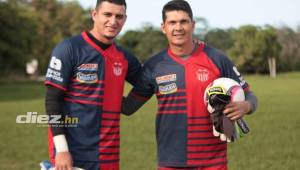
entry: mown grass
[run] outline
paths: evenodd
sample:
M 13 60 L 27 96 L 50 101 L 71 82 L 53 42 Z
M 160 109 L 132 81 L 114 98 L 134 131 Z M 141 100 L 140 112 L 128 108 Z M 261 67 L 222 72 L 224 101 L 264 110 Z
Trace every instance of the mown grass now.
M 233 170 L 294 170 L 300 168 L 300 148 L 299 144 L 300 138 L 300 111 L 297 106 L 300 106 L 300 72 L 296 73 L 288 73 L 279 75 L 276 79 L 272 79 L 266 76 L 246 76 L 247 80 L 258 97 L 259 101 L 259 106 L 257 112 L 246 118 L 251 129 L 251 133 L 237 142 L 229 145 L 229 168 Z M 17 83 L 9 84 L 8 83 L 0 85 L 0 140 L 0 170 L 28 170 L 39 169 L 38 164 L 41 160 L 48 159 L 47 148 L 47 129 L 34 124 L 16 124 L 16 116 L 30 112 L 44 113 L 44 88 L 42 83 Z M 156 155 L 155 132 L 154 127 L 155 123 L 156 101 L 153 97 L 144 107 L 131 117 L 122 116 L 121 127 L 121 164 L 122 170 L 156 170 Z M 130 90 L 128 85 L 126 91 Z

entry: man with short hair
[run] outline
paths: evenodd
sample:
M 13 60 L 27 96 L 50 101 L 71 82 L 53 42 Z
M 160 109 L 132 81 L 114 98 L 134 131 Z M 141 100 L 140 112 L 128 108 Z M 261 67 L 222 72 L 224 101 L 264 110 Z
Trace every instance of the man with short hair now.
M 249 89 L 248 85 L 231 61 L 221 52 L 203 43 L 199 44 L 193 43 L 193 32 L 195 27 L 195 23 L 190 5 L 185 0 L 174 0 L 167 3 L 163 8 L 163 22 L 161 26 L 162 31 L 168 39 L 169 47 L 158 54 L 150 58 L 144 65 L 142 73 L 137 83 L 127 97 L 123 100 L 122 113 L 129 115 L 137 110 L 155 93 L 158 101 L 158 110 L 156 118 L 156 132 L 158 156 L 158 170 L 174 170 L 178 169 L 191 170 L 227 170 L 227 144 L 218 137 L 213 136 L 213 125 L 210 119 L 210 114 L 207 110 L 203 98 L 206 87 L 214 80 L 220 77 L 228 77 L 240 83 L 244 90 L 246 95 L 246 101 L 236 102 L 232 102 L 226 105 L 224 112 L 231 120 L 235 120 L 239 119 L 245 115 L 251 113 L 255 110 L 257 101 L 255 96 Z
M 120 117 L 121 103 L 125 80 L 134 85 L 140 71 L 141 66 L 137 59 L 127 51 L 114 43 L 114 40 L 121 30 L 126 20 L 126 4 L 125 0 L 98 0 L 96 7 L 92 12 L 92 17 L 94 24 L 91 31 L 84 32 L 80 35 L 67 39 L 55 47 L 52 54 L 46 76 L 46 113 L 51 116 L 56 115 L 71 118 L 78 118 L 78 123 L 75 127 L 65 124 L 62 128 L 60 124 L 51 124 L 49 131 L 49 146 L 50 160 L 55 166 L 56 170 L 70 170 L 74 167 L 90 170 L 119 170 L 120 134 Z

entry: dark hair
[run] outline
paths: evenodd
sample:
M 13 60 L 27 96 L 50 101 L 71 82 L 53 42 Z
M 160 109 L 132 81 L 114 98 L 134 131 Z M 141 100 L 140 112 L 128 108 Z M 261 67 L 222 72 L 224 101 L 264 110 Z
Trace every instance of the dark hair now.
M 193 19 L 193 13 L 191 8 L 189 4 L 189 3 L 184 0 L 173 0 L 169 1 L 167 4 L 164 5 L 162 12 L 162 18 L 164 23 L 166 19 L 166 13 L 172 11 L 183 11 L 187 13 L 188 13 L 189 16 L 192 21 Z
M 126 0 L 97 0 L 96 7 L 97 9 L 99 7 L 101 3 L 106 1 L 107 2 L 108 2 L 119 5 L 124 5 L 126 10 L 127 7 Z

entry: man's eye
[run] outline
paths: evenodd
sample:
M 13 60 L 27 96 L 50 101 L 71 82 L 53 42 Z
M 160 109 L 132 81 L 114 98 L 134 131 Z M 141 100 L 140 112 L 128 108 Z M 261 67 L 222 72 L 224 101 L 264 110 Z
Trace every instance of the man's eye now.
M 188 24 L 190 22 L 187 20 L 183 20 L 182 19 L 181 24 Z
M 109 17 L 113 15 L 110 13 L 104 13 L 104 17 L 105 16 Z
M 116 15 L 116 18 L 119 19 L 123 19 L 124 17 L 124 15 Z
M 169 24 L 171 25 L 175 25 L 177 23 L 174 21 L 170 21 Z

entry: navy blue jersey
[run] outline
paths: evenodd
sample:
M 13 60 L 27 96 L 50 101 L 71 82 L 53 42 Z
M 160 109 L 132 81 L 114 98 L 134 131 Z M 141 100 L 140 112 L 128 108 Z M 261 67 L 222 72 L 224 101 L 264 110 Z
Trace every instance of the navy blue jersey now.
M 71 154 L 74 160 L 83 161 L 99 161 L 102 168 L 113 166 L 118 166 L 119 160 L 120 126 L 120 111 L 124 85 L 125 80 L 134 85 L 141 69 L 141 65 L 135 57 L 125 50 L 117 45 L 113 44 L 104 51 L 93 41 L 88 37 L 86 31 L 80 35 L 68 39 L 58 45 L 53 51 L 49 66 L 47 71 L 45 84 L 56 87 L 65 91 L 63 106 L 63 114 L 69 117 L 74 117 L 80 119 L 76 127 L 65 127 L 65 133 Z M 51 158 L 54 159 L 55 150 L 52 140 L 52 136 L 50 133 L 49 137 Z
M 155 93 L 158 101 L 158 110 L 156 118 L 156 131 L 159 166 L 166 167 L 194 167 L 222 165 L 227 163 L 227 144 L 223 142 L 217 137 L 213 136 L 212 125 L 209 114 L 206 107 L 203 99 L 205 88 L 214 80 L 220 77 L 226 77 L 231 78 L 240 83 L 245 90 L 247 91 L 248 85 L 238 72 L 236 68 L 228 58 L 222 53 L 213 48 L 202 44 L 187 60 L 183 60 L 179 57 L 174 55 L 170 49 L 165 50 L 148 60 L 145 64 L 140 78 L 132 93 L 141 97 L 149 98 Z

